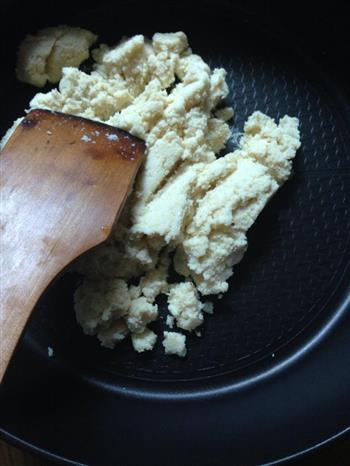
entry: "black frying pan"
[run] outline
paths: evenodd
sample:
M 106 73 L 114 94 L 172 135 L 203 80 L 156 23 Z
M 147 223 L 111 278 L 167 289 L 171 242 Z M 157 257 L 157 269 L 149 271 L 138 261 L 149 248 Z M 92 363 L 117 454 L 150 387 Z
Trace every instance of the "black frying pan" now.
M 1 5 L 1 132 L 21 113 L 36 90 L 16 81 L 14 74 L 15 48 L 24 34 L 44 26 L 66 23 L 85 27 L 99 34 L 100 40 L 109 43 L 117 42 L 122 35 L 182 30 L 188 34 L 191 46 L 213 66 L 224 66 L 229 72 L 230 100 L 236 111 L 235 127 L 240 130 L 249 114 L 258 109 L 278 119 L 286 113 L 301 119 L 302 146 L 295 159 L 293 176 L 272 200 L 249 233 L 249 250 L 232 278 L 229 292 L 216 305 L 216 314 L 205 321 L 202 339 L 190 338 L 188 357 L 184 360 L 164 356 L 159 344 L 152 354 L 136 355 L 127 342 L 113 351 L 100 348 L 97 340 L 83 335 L 74 318 L 71 297 L 81 277 L 68 271 L 55 281 L 39 303 L 16 353 L 1 390 L 0 425 L 3 438 L 66 464 L 84 464 L 100 466 L 150 464 L 154 466 L 189 465 L 251 465 L 275 462 L 303 453 L 346 433 L 350 428 L 350 253 L 350 117 L 348 75 L 345 67 L 349 57 L 346 11 L 332 5 L 309 12 L 279 2 L 261 4 L 222 1 L 210 2 L 98 2 L 91 8 L 84 2 L 61 2 L 57 5 L 12 1 Z M 55 358 L 48 358 L 47 346 L 54 347 Z

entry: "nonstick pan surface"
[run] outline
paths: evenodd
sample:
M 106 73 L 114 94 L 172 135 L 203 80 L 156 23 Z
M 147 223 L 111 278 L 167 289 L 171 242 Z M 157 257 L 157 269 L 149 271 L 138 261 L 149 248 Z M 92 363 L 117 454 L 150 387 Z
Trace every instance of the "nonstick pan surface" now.
M 331 57 L 320 32 L 324 30 L 321 23 L 332 19 L 315 17 L 306 34 L 302 20 L 298 23 L 272 8 L 262 11 L 252 6 L 248 9 L 231 2 L 151 2 L 101 2 L 91 8 L 79 2 L 65 3 L 57 11 L 32 2 L 20 4 L 21 15 L 16 15 L 13 3 L 8 4 L 6 24 L 2 32 L 1 125 L 2 134 L 27 105 L 36 89 L 16 81 L 14 74 L 15 48 L 24 34 L 45 26 L 63 23 L 85 27 L 97 33 L 102 42 L 115 43 L 124 35 L 182 30 L 188 34 L 191 47 L 213 66 L 222 66 L 228 71 L 229 99 L 235 110 L 234 132 L 241 132 L 245 120 L 256 109 L 278 119 L 286 114 L 300 118 L 302 145 L 295 160 L 293 176 L 267 206 L 249 233 L 249 249 L 242 262 L 236 268 L 227 293 L 215 303 L 216 315 L 207 317 L 201 338 L 189 337 L 189 354 L 185 360 L 163 356 L 160 341 L 152 354 L 138 355 L 132 351 L 130 343 L 122 344 L 113 351 L 102 349 L 94 338 L 84 336 L 75 321 L 71 297 L 81 277 L 68 269 L 57 279 L 41 299 L 29 323 L 1 389 L 0 427 L 4 438 L 68 464 L 84 464 L 100 466 L 148 464 L 157 465 L 245 465 L 269 463 L 300 454 L 344 433 L 350 428 L 350 213 L 350 118 L 348 89 L 338 61 Z M 47 346 L 54 348 L 54 358 L 48 358 Z M 332 59 L 339 64 L 330 74 Z M 161 332 L 161 322 L 153 328 Z

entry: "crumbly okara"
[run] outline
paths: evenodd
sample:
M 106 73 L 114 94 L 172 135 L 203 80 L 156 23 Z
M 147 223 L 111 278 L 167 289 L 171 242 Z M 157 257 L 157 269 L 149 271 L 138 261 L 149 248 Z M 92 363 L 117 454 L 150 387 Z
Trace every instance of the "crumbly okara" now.
M 186 336 L 177 332 L 171 332 L 165 331 L 164 334 L 163 345 L 165 352 L 165 354 L 170 355 L 176 355 L 180 357 L 184 357 L 187 353 L 186 344 Z
M 108 243 L 80 261 L 80 270 L 87 276 L 75 295 L 75 307 L 78 320 L 86 333 L 97 335 L 103 345 L 112 347 L 130 332 L 134 349 L 140 352 L 152 349 L 157 337 L 147 326 L 158 317 L 158 309 L 154 302 L 159 294 L 167 294 L 170 316 L 167 323 L 191 332 L 203 323 L 203 312 L 212 313 L 213 305 L 200 302 L 200 295 L 224 293 L 228 287 L 227 281 L 233 273 L 233 266 L 241 260 L 247 247 L 246 233 L 268 201 L 290 174 L 293 159 L 300 144 L 297 118 L 285 116 L 278 123 L 260 112 L 253 113 L 246 122 L 238 150 L 218 157 L 232 133 L 227 122 L 234 114 L 230 107 L 218 110 L 218 106 L 229 93 L 223 68 L 211 70 L 201 57 L 191 52 L 184 32 L 153 35 L 152 42 L 141 35 L 122 40 L 116 47 L 101 46 L 91 53 L 96 62 L 92 74 L 87 74 L 73 67 L 64 68 L 58 90 L 36 95 L 30 103 L 30 108 L 44 108 L 61 111 L 97 120 L 126 130 L 146 140 L 147 153 L 133 191 Z M 163 344 L 166 354 L 186 355 L 186 337 L 179 332 L 165 332 Z M 172 260 L 176 271 L 185 278 L 182 282 L 168 286 L 168 266 Z M 139 284 L 129 285 L 129 279 L 140 279 Z
M 62 69 L 67 66 L 72 66 L 77 67 L 85 60 L 89 57 L 89 48 L 97 41 L 97 36 L 91 32 L 82 28 L 65 26 L 45 28 L 34 35 L 27 35 L 20 45 L 18 52 L 16 72 L 19 80 L 42 88 L 48 81 L 52 83 L 56 83 L 62 78 Z

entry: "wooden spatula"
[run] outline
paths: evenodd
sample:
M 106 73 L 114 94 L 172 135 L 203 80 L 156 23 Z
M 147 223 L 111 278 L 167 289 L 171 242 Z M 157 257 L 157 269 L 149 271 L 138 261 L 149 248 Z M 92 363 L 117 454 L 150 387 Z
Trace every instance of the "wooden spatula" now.
M 14 350 L 34 306 L 45 289 L 57 274 L 69 263 L 84 252 L 106 240 L 116 219 L 120 214 L 142 160 L 145 148 L 144 142 L 121 130 L 85 119 L 44 110 L 33 110 L 23 120 L 7 143 L 0 156 L 1 185 L 0 190 L 0 233 L 1 237 L 0 248 L 1 333 L 0 337 L 1 353 L 0 382 L 1 381 Z

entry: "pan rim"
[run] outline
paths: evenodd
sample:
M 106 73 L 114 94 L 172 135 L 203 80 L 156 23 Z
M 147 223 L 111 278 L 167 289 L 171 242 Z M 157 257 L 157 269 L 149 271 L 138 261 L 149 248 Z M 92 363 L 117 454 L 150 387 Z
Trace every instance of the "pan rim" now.
M 34 453 L 39 457 L 53 461 L 59 464 L 71 466 L 91 466 L 87 463 L 77 462 L 59 455 L 43 449 L 36 445 L 19 438 L 0 428 L 0 438 L 15 447 L 18 447 L 30 453 Z M 299 460 L 304 458 L 318 450 L 331 446 L 337 441 L 344 439 L 349 435 L 350 439 L 350 424 L 349 426 L 322 441 L 312 445 L 293 454 L 267 463 L 263 463 L 259 466 L 273 466 L 296 460 Z

